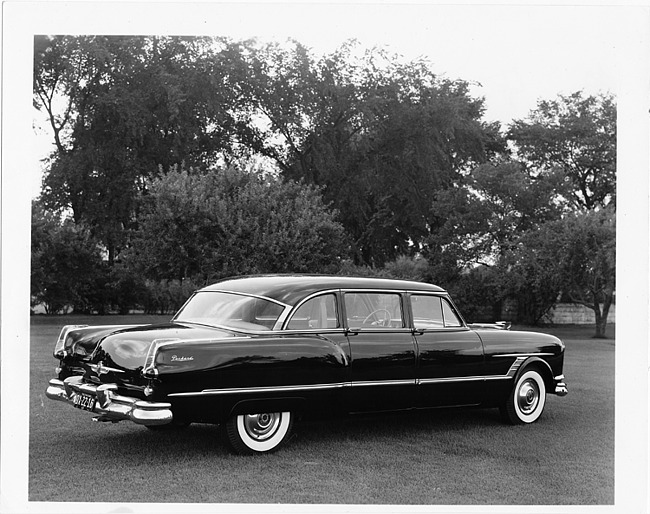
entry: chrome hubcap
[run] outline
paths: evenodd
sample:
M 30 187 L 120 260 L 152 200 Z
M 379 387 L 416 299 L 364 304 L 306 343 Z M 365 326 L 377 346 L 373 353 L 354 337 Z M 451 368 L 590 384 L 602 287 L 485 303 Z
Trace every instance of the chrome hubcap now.
M 262 414 L 250 414 L 244 416 L 244 425 L 247 435 L 258 441 L 263 441 L 273 436 L 276 432 L 280 424 L 281 418 L 281 413 L 264 413 Z
M 540 396 L 539 388 L 536 382 L 532 380 L 526 380 L 521 385 L 518 394 L 517 400 L 519 408 L 523 414 L 529 414 L 533 412 L 538 405 Z

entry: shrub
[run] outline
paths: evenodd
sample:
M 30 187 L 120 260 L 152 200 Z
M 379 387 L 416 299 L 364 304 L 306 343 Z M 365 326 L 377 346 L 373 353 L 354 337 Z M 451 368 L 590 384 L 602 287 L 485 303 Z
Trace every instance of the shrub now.
M 172 314 L 179 310 L 195 290 L 199 289 L 204 284 L 198 284 L 191 280 L 161 280 L 157 281 L 151 280 L 145 280 L 145 290 L 141 300 L 142 306 L 146 314 Z
M 43 304 L 47 313 L 52 314 L 64 312 L 71 307 L 78 311 L 87 312 L 95 301 L 92 297 L 100 289 L 105 278 L 105 270 L 100 247 L 87 228 L 82 225 L 76 225 L 70 220 L 61 220 L 59 216 L 44 210 L 38 202 L 33 202 L 32 223 L 31 287 L 32 305 Z
M 343 227 L 335 221 L 334 214 L 323 204 L 319 189 L 298 183 L 237 169 L 223 169 L 202 173 L 194 170 L 172 169 L 169 173 L 152 182 L 149 195 L 143 199 L 143 214 L 140 219 L 140 226 L 132 240 L 132 246 L 124 257 L 127 263 L 147 278 L 155 281 L 192 279 L 197 282 L 210 282 L 227 276 L 257 273 L 308 272 L 335 272 L 347 250 Z

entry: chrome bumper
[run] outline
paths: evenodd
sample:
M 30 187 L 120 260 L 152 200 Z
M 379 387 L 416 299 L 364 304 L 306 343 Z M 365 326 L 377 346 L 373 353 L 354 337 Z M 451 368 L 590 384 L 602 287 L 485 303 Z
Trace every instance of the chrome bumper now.
M 116 422 L 124 420 L 129 420 L 142 425 L 163 425 L 171 422 L 173 418 L 170 403 L 156 402 L 150 402 L 116 394 L 117 384 L 103 384 L 98 386 L 84 383 L 82 377 L 75 376 L 67 378 L 63 381 L 56 379 L 50 380 L 46 393 L 47 397 L 53 400 L 62 401 L 74 406 L 76 396 L 85 394 L 96 399 L 92 412 L 99 414 L 93 421 L 107 421 Z
M 564 375 L 559 375 L 561 376 L 554 377 L 555 385 L 555 389 L 554 394 L 558 395 L 559 396 L 566 396 L 568 393 L 568 389 L 566 384 L 564 381 Z

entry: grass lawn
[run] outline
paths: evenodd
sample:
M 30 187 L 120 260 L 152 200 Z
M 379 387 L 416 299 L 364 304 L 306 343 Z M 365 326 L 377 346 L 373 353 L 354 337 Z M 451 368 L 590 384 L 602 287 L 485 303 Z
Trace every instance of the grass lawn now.
M 299 423 L 289 444 L 275 454 L 251 457 L 231 456 L 216 427 L 198 424 L 177 432 L 153 432 L 130 423 L 93 423 L 90 415 L 45 398 L 47 381 L 54 376 L 53 346 L 62 324 L 81 322 L 95 324 L 142 323 L 169 319 L 151 316 L 75 318 L 35 316 L 31 322 L 31 372 L 29 458 L 29 501 L 126 502 L 342 504 L 478 505 L 609 505 L 614 504 L 614 340 L 591 339 L 594 327 L 561 327 L 545 330 L 564 339 L 567 347 L 564 367 L 570 394 L 562 399 L 549 394 L 545 412 L 536 424 L 514 427 L 503 424 L 496 409 L 466 410 L 450 409 Z

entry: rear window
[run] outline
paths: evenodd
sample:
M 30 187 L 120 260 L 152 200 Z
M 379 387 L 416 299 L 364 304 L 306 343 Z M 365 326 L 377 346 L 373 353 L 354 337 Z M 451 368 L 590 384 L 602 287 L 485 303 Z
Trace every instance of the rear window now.
M 273 329 L 284 310 L 285 306 L 276 302 L 263 298 L 239 294 L 223 292 L 202 291 L 195 294 L 175 316 L 174 321 L 193 323 L 215 326 L 222 326 L 235 329 L 262 331 Z

